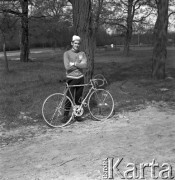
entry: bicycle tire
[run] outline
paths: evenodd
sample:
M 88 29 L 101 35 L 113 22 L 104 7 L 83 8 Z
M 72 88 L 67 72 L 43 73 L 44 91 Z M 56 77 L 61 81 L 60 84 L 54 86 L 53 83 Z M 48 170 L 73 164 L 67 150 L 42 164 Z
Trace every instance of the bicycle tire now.
M 97 120 L 103 120 L 107 119 L 112 115 L 114 108 L 114 101 L 112 96 L 109 91 L 102 89 L 98 89 L 94 91 L 90 94 L 88 101 L 88 107 L 89 111 L 93 118 L 95 118 Z
M 70 98 L 61 93 L 56 93 L 49 95 L 44 101 L 42 107 L 42 114 L 43 118 L 47 124 L 51 127 L 63 127 L 67 125 L 72 120 L 73 116 L 73 104 Z M 69 111 L 70 112 L 68 113 L 72 115 L 69 115 L 67 120 L 65 121 L 67 122 L 63 122 L 64 116 L 64 112 L 66 111 L 65 107 L 65 103 L 67 103 L 70 102 L 71 106 Z

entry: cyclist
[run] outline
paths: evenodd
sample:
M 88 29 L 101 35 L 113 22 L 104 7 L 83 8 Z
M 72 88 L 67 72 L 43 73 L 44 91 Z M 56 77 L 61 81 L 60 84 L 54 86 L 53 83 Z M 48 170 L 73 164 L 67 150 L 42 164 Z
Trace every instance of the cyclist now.
M 66 80 L 69 86 L 70 85 L 77 85 L 84 84 L 84 74 L 83 69 L 87 68 L 87 59 L 85 53 L 79 50 L 81 39 L 79 36 L 74 35 L 72 38 L 72 43 L 71 41 L 72 48 L 64 53 L 64 64 L 66 71 Z M 78 86 L 80 87 L 71 87 L 70 90 L 75 99 L 75 103 L 76 105 L 80 105 L 81 104 L 80 100 L 83 92 L 83 86 Z M 62 120 L 63 123 L 67 122 L 70 108 L 71 106 L 71 104 L 68 99 L 67 101 L 65 106 L 64 118 Z M 82 120 L 81 117 L 76 117 L 77 122 Z M 68 97 L 72 98 L 68 90 L 67 95 Z

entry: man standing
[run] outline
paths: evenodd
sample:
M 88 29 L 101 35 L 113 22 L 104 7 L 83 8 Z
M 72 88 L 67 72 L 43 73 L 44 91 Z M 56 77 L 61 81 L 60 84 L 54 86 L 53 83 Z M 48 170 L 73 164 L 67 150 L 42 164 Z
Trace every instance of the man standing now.
M 71 41 L 72 48 L 64 53 L 64 65 L 66 70 L 66 74 L 67 82 L 69 85 L 77 85 L 84 84 L 84 77 L 83 68 L 84 70 L 87 66 L 87 59 L 85 53 L 79 50 L 81 39 L 79 36 L 74 35 L 72 38 L 72 43 Z M 78 86 L 80 87 L 71 87 L 70 89 L 71 93 L 74 97 L 75 94 L 75 101 L 76 105 L 80 105 L 80 99 L 82 95 L 83 91 L 83 86 Z M 69 101 L 68 101 L 64 104 L 66 104 L 65 109 L 63 122 L 66 122 L 68 119 L 69 112 L 71 105 Z M 76 116 L 76 120 L 79 121 L 82 119 L 77 117 Z M 71 99 L 71 96 L 69 92 L 67 94 Z

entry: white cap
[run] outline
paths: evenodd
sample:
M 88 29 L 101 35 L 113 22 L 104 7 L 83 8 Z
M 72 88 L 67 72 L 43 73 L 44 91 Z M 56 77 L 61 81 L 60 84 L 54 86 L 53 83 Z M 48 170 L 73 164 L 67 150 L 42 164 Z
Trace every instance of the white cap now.
M 81 38 L 79 36 L 73 35 L 72 40 L 73 41 L 81 41 Z

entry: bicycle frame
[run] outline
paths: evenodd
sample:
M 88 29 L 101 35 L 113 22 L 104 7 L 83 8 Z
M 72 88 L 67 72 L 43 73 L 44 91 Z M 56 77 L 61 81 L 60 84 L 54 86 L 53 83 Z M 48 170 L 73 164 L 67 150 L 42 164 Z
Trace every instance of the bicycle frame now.
M 93 80 L 90 80 L 90 83 L 86 84 L 74 85 L 68 85 L 68 83 L 66 83 L 66 86 L 63 92 L 65 98 L 65 95 L 66 97 L 68 90 L 70 94 L 73 102 L 73 105 L 77 105 L 75 103 L 75 99 L 72 94 L 70 90 L 71 87 L 79 87 L 83 86 L 83 87 L 87 86 L 91 86 L 91 87 L 85 97 L 81 103 L 80 107 L 81 109 L 82 105 L 87 104 L 85 102 L 90 94 L 93 90 L 97 90 L 96 89 L 93 83 Z

